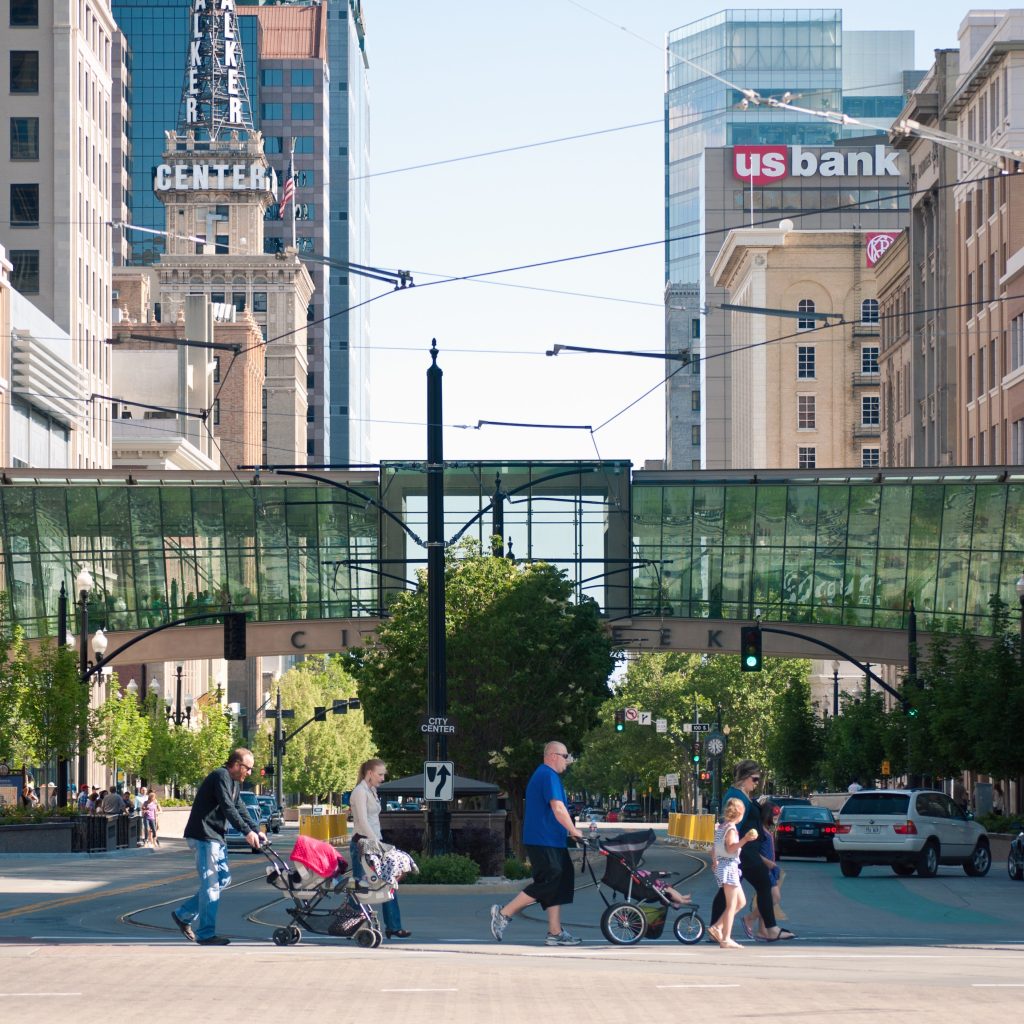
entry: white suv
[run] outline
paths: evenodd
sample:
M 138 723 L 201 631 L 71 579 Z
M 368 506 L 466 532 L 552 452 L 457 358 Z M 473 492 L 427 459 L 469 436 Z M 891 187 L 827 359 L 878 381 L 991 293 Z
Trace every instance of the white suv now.
M 879 790 L 857 792 L 847 799 L 837 817 L 837 830 L 833 843 L 844 877 L 857 877 L 864 865 L 890 865 L 897 875 L 908 876 L 916 870 L 921 877 L 934 877 L 939 865 L 961 865 L 969 876 L 984 876 L 992 865 L 988 835 L 984 828 L 968 816 L 945 793 L 928 790 Z

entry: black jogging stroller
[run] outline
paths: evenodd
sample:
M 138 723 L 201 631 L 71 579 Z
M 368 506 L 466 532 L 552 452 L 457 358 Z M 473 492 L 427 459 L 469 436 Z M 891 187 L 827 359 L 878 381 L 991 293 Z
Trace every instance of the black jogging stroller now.
M 664 890 L 676 876 L 671 872 L 649 871 L 642 869 L 644 852 L 657 840 L 654 830 L 646 829 L 595 841 L 597 852 L 605 858 L 604 875 L 598 880 L 584 853 L 583 865 L 588 868 L 606 908 L 600 919 L 601 932 L 610 943 L 629 946 L 645 938 L 657 939 L 662 935 L 669 910 L 679 911 L 671 929 L 677 940 L 685 944 L 698 943 L 704 935 L 705 925 L 698 912 L 699 906 L 693 903 L 677 905 Z M 602 886 L 613 891 L 612 900 L 605 896 Z

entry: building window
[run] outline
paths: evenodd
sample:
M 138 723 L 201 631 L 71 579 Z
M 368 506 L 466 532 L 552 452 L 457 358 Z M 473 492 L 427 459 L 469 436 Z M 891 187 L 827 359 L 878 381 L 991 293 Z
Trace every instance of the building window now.
M 38 0 L 11 0 L 10 7 L 10 27 L 38 27 L 39 22 L 38 15 Z
M 798 346 L 797 355 L 798 353 L 798 379 L 815 379 L 816 375 L 815 356 L 815 346 Z
M 296 140 L 295 152 L 298 154 L 311 154 L 315 152 L 314 141 L 314 136 L 299 136 Z
M 220 404 L 219 399 L 215 399 L 213 405 L 213 424 L 216 426 L 220 424 Z
M 295 204 L 295 219 L 301 221 L 306 221 L 315 220 L 315 204 L 308 203 Z
M 229 255 L 229 235 L 215 235 L 215 254 L 220 255 Z
M 798 468 L 803 469 L 812 469 L 816 468 L 816 448 L 813 446 L 798 446 Z
M 696 376 L 699 376 L 700 372 L 700 353 L 693 353 L 691 356 L 691 360 L 690 364 L 692 373 Z
M 315 372 L 309 371 L 307 374 L 307 389 L 311 389 L 315 388 Z
M 291 86 L 296 87 L 304 87 L 313 86 L 313 69 L 292 69 L 290 77 Z
M 17 291 L 23 294 L 38 294 L 40 290 L 40 259 L 38 250 L 10 250 L 7 255 L 13 266 L 11 281 L 12 287 Z
M 284 152 L 283 137 L 276 137 L 264 136 L 264 152 L 267 154 L 280 154 Z
M 1011 322 L 1010 329 L 1010 363 L 1009 368 L 1011 372 L 1024 365 L 1024 314 L 1016 316 Z
M 699 390 L 695 390 L 691 392 L 691 407 L 692 411 L 700 411 L 701 405 L 701 394 Z
M 315 307 L 316 306 L 312 303 L 307 304 L 306 319 L 307 323 L 310 323 L 314 321 L 316 316 Z
M 815 304 L 813 300 L 807 299 L 801 299 L 798 303 L 798 312 L 802 314 L 813 314 L 815 311 Z M 798 330 L 810 330 L 815 328 L 816 324 L 816 320 L 812 317 L 798 317 L 797 326 Z
M 307 406 L 306 423 L 315 423 L 315 408 L 312 404 Z
M 293 122 L 302 121 L 312 121 L 314 118 L 314 103 L 302 102 L 304 103 L 291 103 L 291 119 Z
M 259 313 L 266 313 L 268 306 L 267 292 L 263 291 L 253 292 L 253 311 Z
M 879 396 L 864 396 L 861 400 L 861 422 L 863 426 L 876 426 L 880 424 L 880 400 Z
M 39 220 L 39 184 L 11 184 L 10 189 L 10 222 L 12 226 L 38 226 Z
M 262 409 L 265 410 L 267 409 L 268 399 L 268 394 L 265 388 L 262 392 Z
M 236 311 L 240 313 L 245 311 L 246 305 L 246 294 L 236 292 L 232 294 L 232 303 L 235 307 Z
M 861 372 L 865 374 L 872 374 L 877 375 L 879 372 L 879 348 L 876 346 L 864 346 L 861 350 Z
M 260 107 L 260 111 L 261 121 L 278 121 L 283 120 L 283 103 L 263 103 Z
M 39 160 L 39 117 L 17 117 L 10 119 L 10 157 L 11 161 L 24 160 Z
M 265 87 L 276 87 L 283 86 L 283 69 L 264 69 L 261 73 L 260 84 Z
M 880 464 L 880 449 L 876 447 L 864 447 L 861 452 L 861 466 L 867 468 L 878 467 Z
M 212 292 L 210 298 L 211 303 L 216 303 L 223 304 L 225 301 L 225 292 Z
M 265 237 L 263 248 L 264 254 L 275 254 L 283 251 L 283 240 L 280 238 Z
M 693 318 L 691 321 L 691 338 L 698 339 L 701 337 L 701 322 L 699 318 Z
M 1024 463 L 1024 419 L 1020 419 L 1013 422 L 1011 426 L 1011 445 L 1010 462 L 1016 464 Z
M 701 429 L 699 424 L 695 424 L 691 426 L 691 444 L 695 447 L 699 447 L 701 443 Z
M 10 93 L 15 94 L 39 94 L 39 56 L 38 51 L 16 51 L 10 51 Z
M 214 356 L 213 361 L 213 383 L 220 383 L 220 356 Z
M 798 430 L 811 430 L 816 428 L 816 399 L 814 395 L 798 395 Z
M 864 299 L 861 304 L 861 324 L 879 324 L 879 303 L 877 299 L 872 298 L 870 299 Z

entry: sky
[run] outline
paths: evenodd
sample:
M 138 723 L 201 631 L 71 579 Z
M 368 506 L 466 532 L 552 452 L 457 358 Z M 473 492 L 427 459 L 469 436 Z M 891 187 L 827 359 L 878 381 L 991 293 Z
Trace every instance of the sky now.
M 578 354 L 544 355 L 555 344 L 664 351 L 663 46 L 666 32 L 722 9 L 723 5 L 659 0 L 519 0 L 515 3 L 486 0 L 364 0 L 371 108 L 371 264 L 412 271 L 417 287 L 390 294 L 383 284 L 371 312 L 371 459 L 425 459 L 426 379 L 431 341 L 436 338 L 444 381 L 444 457 L 449 460 L 626 459 L 636 467 L 664 457 L 664 377 L 671 367 L 656 359 Z M 958 26 L 968 8 L 943 1 L 897 5 L 869 0 L 844 11 L 845 29 L 915 29 L 918 68 L 930 67 L 934 49 L 956 47 Z M 398 169 L 598 131 L 603 134 L 415 170 Z M 561 262 L 472 281 L 430 285 L 437 277 L 472 274 L 557 260 Z M 589 428 L 481 427 L 479 420 Z

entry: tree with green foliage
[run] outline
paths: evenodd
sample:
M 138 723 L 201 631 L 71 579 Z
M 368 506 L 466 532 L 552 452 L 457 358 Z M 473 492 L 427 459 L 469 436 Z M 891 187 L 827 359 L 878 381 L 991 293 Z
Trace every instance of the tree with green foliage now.
M 359 766 L 374 754 L 373 743 L 361 710 L 350 710 L 344 715 L 335 715 L 329 709 L 326 718 L 309 725 L 288 741 L 283 764 L 282 788 L 284 792 L 304 794 L 319 802 L 331 794 L 349 790 L 356 784 Z M 334 700 L 356 697 L 356 682 L 340 656 L 326 656 L 307 659 L 284 674 L 279 681 L 283 708 L 294 710 L 295 718 L 285 722 L 285 732 L 296 729 L 313 716 L 315 707 L 331 708 Z M 272 720 L 253 737 L 253 748 L 258 767 L 272 760 L 272 736 L 273 724 Z
M 827 788 L 837 791 L 846 789 L 852 781 L 857 780 L 867 788 L 880 776 L 882 762 L 887 758 L 893 746 L 890 741 L 891 721 L 886 711 L 883 697 L 877 690 L 856 694 L 846 693 L 841 696 L 841 714 L 829 719 L 824 731 L 823 750 L 820 773 Z
M 116 675 L 112 677 L 109 698 L 90 713 L 90 738 L 91 744 L 99 759 L 109 770 L 113 780 L 117 769 L 125 770 L 126 777 L 136 774 L 141 768 L 150 746 L 151 728 L 148 717 L 142 713 L 136 700 L 129 695 L 122 697 Z
M 768 740 L 768 763 L 778 788 L 786 792 L 799 792 L 816 784 L 821 753 L 822 731 L 811 698 L 810 682 L 806 675 L 802 673 L 791 678 L 786 687 L 775 699 L 774 726 Z
M 196 786 L 214 769 L 226 763 L 232 747 L 232 726 L 219 700 L 200 706 L 194 705 L 192 721 L 198 720 L 198 728 L 171 727 L 177 784 Z
M 448 711 L 459 727 L 447 745 L 459 773 L 499 783 L 507 789 L 516 842 L 527 780 L 540 763 L 544 742 L 557 738 L 576 751 L 583 738 L 596 723 L 597 710 L 609 695 L 607 681 L 613 667 L 612 644 L 601 622 L 597 604 L 591 600 L 574 601 L 574 586 L 559 569 L 546 563 L 521 563 L 480 553 L 476 544 L 463 544 L 447 553 L 445 566 Z M 421 572 L 418 589 L 399 595 L 379 630 L 376 643 L 355 659 L 360 692 L 378 749 L 396 774 L 420 772 L 426 746 L 418 723 L 427 710 L 427 578 Z

